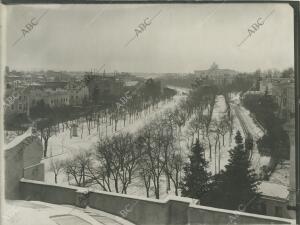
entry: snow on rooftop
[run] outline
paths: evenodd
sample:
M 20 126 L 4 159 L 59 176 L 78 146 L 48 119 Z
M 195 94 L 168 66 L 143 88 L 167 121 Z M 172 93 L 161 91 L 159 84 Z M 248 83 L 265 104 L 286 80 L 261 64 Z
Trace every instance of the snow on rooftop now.
M 66 225 L 81 225 L 85 224 L 94 225 L 133 225 L 133 224 L 120 217 L 107 213 L 101 211 L 88 208 L 84 209 L 73 206 L 67 205 L 61 205 L 53 204 L 37 201 L 9 200 L 5 202 L 3 221 L 5 225 L 55 225 L 59 224 Z M 85 212 L 91 212 L 94 214 L 87 213 Z
M 264 181 L 258 186 L 260 192 L 264 195 L 272 197 L 276 197 L 284 199 L 287 199 L 289 194 L 288 187 L 280 184 Z
M 7 150 L 12 148 L 16 146 L 22 142 L 25 138 L 32 136 L 32 128 L 30 127 L 26 132 L 19 136 L 18 136 L 10 142 L 9 143 L 4 145 L 4 149 Z
M 286 160 L 276 166 L 275 170 L 271 175 L 269 180 L 274 183 L 276 183 L 281 184 L 286 186 L 289 185 L 290 169 L 290 161 L 288 160 Z
M 125 86 L 134 86 L 139 82 L 137 81 L 127 81 L 126 83 L 125 81 Z

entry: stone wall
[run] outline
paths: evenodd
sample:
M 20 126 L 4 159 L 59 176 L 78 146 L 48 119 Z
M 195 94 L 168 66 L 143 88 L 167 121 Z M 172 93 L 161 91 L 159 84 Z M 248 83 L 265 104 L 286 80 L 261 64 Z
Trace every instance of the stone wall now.
M 43 147 L 41 142 L 39 138 L 30 134 L 31 133 L 26 133 L 17 138 L 13 143 L 9 143 L 5 148 L 5 195 L 6 199 L 19 199 L 20 195 L 19 182 L 21 178 L 24 178 L 34 180 L 44 181 L 44 165 L 40 162 L 43 156 Z
M 263 195 L 261 198 L 261 203 L 265 205 L 265 214 L 271 216 L 281 217 L 286 218 L 291 218 L 288 209 L 288 200 L 284 199 L 277 198 Z M 276 208 L 278 208 L 278 210 L 276 213 Z
M 196 205 L 186 198 L 176 197 L 175 196 L 168 199 L 162 200 L 151 199 L 115 193 L 99 191 L 89 191 L 88 189 L 48 184 L 41 182 L 21 179 L 22 199 L 41 201 L 57 204 L 69 204 L 83 207 L 87 206 L 122 217 L 127 220 L 139 225 L 149 225 L 158 224 L 173 225 L 178 224 L 182 225 L 189 224 L 193 225 L 200 224 L 292 224 L 292 220 L 240 212 Z
M 236 224 L 284 224 L 290 220 L 277 217 L 273 217 L 255 214 L 246 213 L 238 211 L 228 210 L 221 209 L 203 206 L 189 206 L 189 225 L 204 224 L 229 224 L 227 225 Z

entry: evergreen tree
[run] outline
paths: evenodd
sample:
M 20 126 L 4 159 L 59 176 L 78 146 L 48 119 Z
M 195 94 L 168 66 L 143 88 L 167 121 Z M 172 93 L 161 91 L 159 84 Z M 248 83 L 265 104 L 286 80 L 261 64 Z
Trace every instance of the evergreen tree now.
M 212 191 L 205 195 L 201 202 L 200 199 L 201 204 L 222 208 L 234 210 L 237 210 L 245 206 L 249 206 L 245 209 L 248 211 L 252 211 L 250 205 L 257 201 L 260 195 L 257 189 L 257 185 L 259 184 L 257 175 L 255 174 L 253 169 L 251 169 L 251 162 L 249 159 L 249 151 L 246 150 L 243 143 L 243 139 L 240 132 L 238 130 L 235 139 L 236 144 L 235 148 L 229 151 L 230 155 L 229 163 L 225 167 L 225 171 L 223 171 L 215 177 L 213 182 Z
M 259 197 L 259 193 L 257 191 L 258 179 L 252 168 L 251 170 L 251 162 L 249 159 L 249 152 L 245 150 L 241 134 L 238 130 L 235 139 L 236 145 L 234 149 L 230 150 L 230 157 L 228 165 L 225 166 L 226 170 L 223 175 L 222 180 L 221 186 L 221 190 L 223 190 L 224 196 L 223 207 L 229 209 L 237 209 L 240 204 L 246 205 L 250 201 Z
M 253 139 L 252 137 L 247 137 L 245 140 L 245 149 L 247 153 L 248 151 L 248 153 L 252 151 L 254 146 Z
M 185 165 L 183 169 L 184 169 L 184 176 L 183 181 L 181 184 L 182 191 L 181 192 L 182 196 L 189 197 L 197 199 L 200 199 L 203 195 L 204 194 L 208 192 L 210 188 L 210 180 L 211 174 L 207 172 L 208 162 L 205 160 L 204 155 L 204 149 L 202 145 L 200 144 L 198 138 L 192 148 L 192 153 L 189 157 L 190 162 Z

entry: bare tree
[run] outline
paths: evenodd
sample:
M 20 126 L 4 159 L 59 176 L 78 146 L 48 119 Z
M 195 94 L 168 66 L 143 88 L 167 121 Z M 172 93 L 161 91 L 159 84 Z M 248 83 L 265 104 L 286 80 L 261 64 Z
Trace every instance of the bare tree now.
M 208 142 L 209 146 L 210 154 L 210 160 L 212 157 L 212 147 L 210 137 L 210 133 L 211 117 L 208 115 L 203 115 L 203 121 L 205 128 L 206 138 Z
M 62 170 L 64 165 L 63 161 L 59 160 L 55 160 L 52 156 L 50 163 L 50 172 L 51 170 L 54 174 L 54 178 L 56 185 L 57 183 L 57 179 L 59 174 Z
M 89 136 L 91 132 L 91 128 L 93 120 L 92 114 L 88 114 L 85 116 L 88 132 Z
M 173 115 L 173 119 L 174 123 L 178 126 L 179 129 L 179 133 L 181 133 L 181 129 L 183 125 L 184 126 L 186 122 L 187 118 L 187 114 L 184 109 L 180 109 L 177 107 L 174 111 Z
M 169 175 L 174 185 L 175 191 L 175 195 L 178 196 L 178 191 L 180 183 L 179 175 L 181 170 L 182 170 L 183 163 L 183 159 L 180 153 L 175 153 L 173 152 L 170 157 L 169 162 Z
M 213 120 L 211 123 L 210 128 L 211 132 L 215 134 L 214 138 L 215 142 L 214 150 L 215 168 L 215 175 L 217 172 L 217 166 L 219 163 L 219 173 L 220 171 L 220 142 L 221 128 L 221 124 L 224 122 L 222 121 Z M 218 164 L 217 161 L 217 149 L 218 151 Z
M 201 130 L 205 130 L 206 128 L 206 122 L 204 117 L 203 116 L 201 111 L 198 111 L 195 116 L 190 122 L 190 130 L 196 133 L 197 135 L 198 140 L 200 140 L 200 132 Z
M 145 126 L 140 132 L 143 142 L 145 154 L 146 157 L 149 162 L 149 168 L 151 172 L 153 184 L 154 186 L 155 196 L 158 200 L 160 196 L 160 179 L 165 169 L 165 166 L 166 162 L 164 159 L 164 150 L 162 134 L 163 131 L 162 126 L 160 126 L 159 122 L 155 121 Z
M 112 138 L 114 155 L 116 158 L 116 160 L 112 160 L 113 166 L 114 164 L 114 168 L 120 168 L 117 172 L 119 176 L 120 180 L 122 184 L 122 193 L 127 193 L 127 189 L 132 180 L 133 173 L 136 168 L 141 155 L 141 151 L 140 149 L 136 147 L 133 136 L 128 133 L 124 134 L 122 133 Z
M 111 190 L 110 185 L 110 180 L 113 179 L 115 184 L 115 191 L 118 192 L 118 172 L 117 172 L 119 168 L 114 165 L 113 160 L 116 160 L 114 156 L 113 149 L 113 145 L 111 139 L 107 138 L 105 138 L 99 142 L 96 151 L 96 159 L 98 160 L 100 167 L 98 170 L 99 172 L 97 173 L 102 173 L 103 171 L 106 173 L 104 179 L 102 174 L 102 176 L 100 176 L 103 180 L 107 186 L 108 189 Z
M 101 164 L 102 163 L 96 160 L 92 160 L 87 166 L 87 168 L 89 172 L 87 175 L 93 182 L 99 185 L 104 191 L 108 191 L 111 192 L 109 176 L 109 173 L 106 167 Z
M 151 184 L 152 176 L 151 170 L 150 167 L 151 166 L 147 158 L 142 158 L 139 162 L 138 167 L 139 175 L 143 182 L 146 190 L 146 195 L 149 199 L 150 196 L 149 193 Z
M 51 136 L 51 128 L 49 127 L 42 129 L 41 134 L 44 144 L 44 157 L 47 157 L 48 141 Z
M 90 153 L 86 151 L 78 154 L 74 157 L 66 160 L 63 164 L 64 164 L 64 170 L 67 175 L 71 175 L 74 179 L 76 183 L 76 185 L 81 187 L 85 187 L 87 184 L 93 182 L 90 180 L 86 180 L 88 171 L 89 173 L 88 166 L 90 164 L 91 158 L 91 153 Z
M 224 147 L 224 140 L 225 136 L 229 130 L 230 128 L 230 122 L 227 117 L 228 116 L 224 116 L 221 118 L 221 122 L 219 124 L 219 132 L 222 136 L 222 144 Z

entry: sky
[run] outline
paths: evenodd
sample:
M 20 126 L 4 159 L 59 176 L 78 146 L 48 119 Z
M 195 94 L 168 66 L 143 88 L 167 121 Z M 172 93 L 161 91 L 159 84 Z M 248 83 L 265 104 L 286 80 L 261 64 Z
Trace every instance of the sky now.
M 72 70 L 89 71 L 93 69 L 104 69 L 108 71 L 162 73 L 189 73 L 195 70 L 208 69 L 214 61 L 221 68 L 231 69 L 243 72 L 251 72 L 257 69 L 283 69 L 294 66 L 293 10 L 289 5 L 285 4 L 264 3 L 260 4 L 211 4 L 126 4 L 70 5 L 19 5 L 6 7 L 6 44 L 6 63 L 11 69 L 24 70 Z M 255 23 L 265 19 L 264 23 L 244 41 L 242 45 L 238 46 L 249 34 L 248 29 Z M 24 36 L 22 30 L 29 21 L 36 23 L 38 17 L 42 17 L 37 24 Z M 150 19 L 152 23 L 136 36 L 136 28 L 145 21 L 149 24 Z M 132 39 L 131 43 L 125 45 Z

